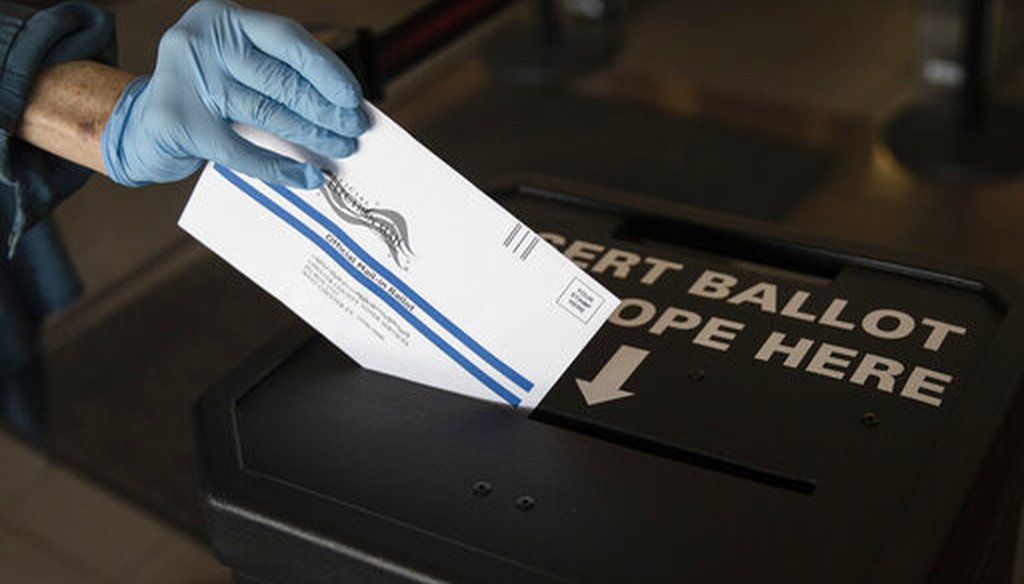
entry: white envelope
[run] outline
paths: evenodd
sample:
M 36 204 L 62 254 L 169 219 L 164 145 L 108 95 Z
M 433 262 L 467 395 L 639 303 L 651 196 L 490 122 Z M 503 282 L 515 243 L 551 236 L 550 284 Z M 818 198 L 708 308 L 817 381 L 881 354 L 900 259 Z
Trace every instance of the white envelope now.
M 377 109 L 367 105 L 372 128 L 359 139 L 359 152 L 346 159 L 326 160 L 273 137 L 248 128 L 238 128 L 241 134 L 263 146 L 317 164 L 331 176 L 322 189 L 305 191 L 268 184 L 213 164 L 207 165 L 179 221 L 180 226 L 275 297 L 364 367 L 473 397 L 528 408 L 534 408 L 617 306 L 618 299 L 526 226 L 440 160 Z

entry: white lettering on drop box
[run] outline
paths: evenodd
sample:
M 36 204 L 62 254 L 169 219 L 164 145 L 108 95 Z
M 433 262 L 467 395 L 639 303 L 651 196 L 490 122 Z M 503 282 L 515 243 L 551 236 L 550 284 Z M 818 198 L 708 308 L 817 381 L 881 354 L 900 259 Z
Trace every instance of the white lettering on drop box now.
M 347 159 L 328 160 L 251 128 L 238 127 L 239 134 L 264 147 L 320 166 L 329 177 L 322 188 L 299 190 L 266 183 L 212 163 L 206 167 L 178 222 L 181 227 L 292 310 L 362 366 L 444 390 L 529 409 L 536 406 L 618 305 L 618 298 L 429 151 L 375 107 L 366 105 L 372 128 L 359 139 L 359 151 Z

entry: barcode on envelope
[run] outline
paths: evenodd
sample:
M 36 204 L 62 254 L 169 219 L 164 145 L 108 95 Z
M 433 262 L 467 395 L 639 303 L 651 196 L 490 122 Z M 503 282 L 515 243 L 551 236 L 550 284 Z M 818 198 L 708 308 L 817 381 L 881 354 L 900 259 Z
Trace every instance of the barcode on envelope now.
M 540 240 L 540 237 L 520 222 L 517 222 L 506 234 L 502 245 L 521 261 L 526 261 Z

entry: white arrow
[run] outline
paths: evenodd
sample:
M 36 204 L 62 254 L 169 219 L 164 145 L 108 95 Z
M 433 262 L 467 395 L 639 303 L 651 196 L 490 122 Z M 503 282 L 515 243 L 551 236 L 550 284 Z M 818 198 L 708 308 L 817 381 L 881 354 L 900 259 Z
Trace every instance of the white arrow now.
M 621 390 L 623 385 L 648 355 L 649 351 L 622 344 L 616 352 L 592 381 L 588 381 L 576 378 L 576 382 L 586 402 L 590 406 L 622 398 L 632 396 L 632 392 Z

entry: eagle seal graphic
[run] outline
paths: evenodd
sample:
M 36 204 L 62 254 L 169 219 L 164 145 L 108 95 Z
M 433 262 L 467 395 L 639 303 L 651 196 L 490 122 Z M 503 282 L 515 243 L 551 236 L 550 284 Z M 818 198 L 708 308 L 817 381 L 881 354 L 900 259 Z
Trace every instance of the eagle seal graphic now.
M 319 191 L 339 218 L 347 223 L 368 228 L 386 245 L 392 259 L 399 268 L 407 270 L 413 253 L 410 245 L 406 220 L 401 214 L 394 210 L 370 207 L 363 203 L 358 196 L 351 192 L 339 178 L 332 173 L 324 171 L 325 180 Z

